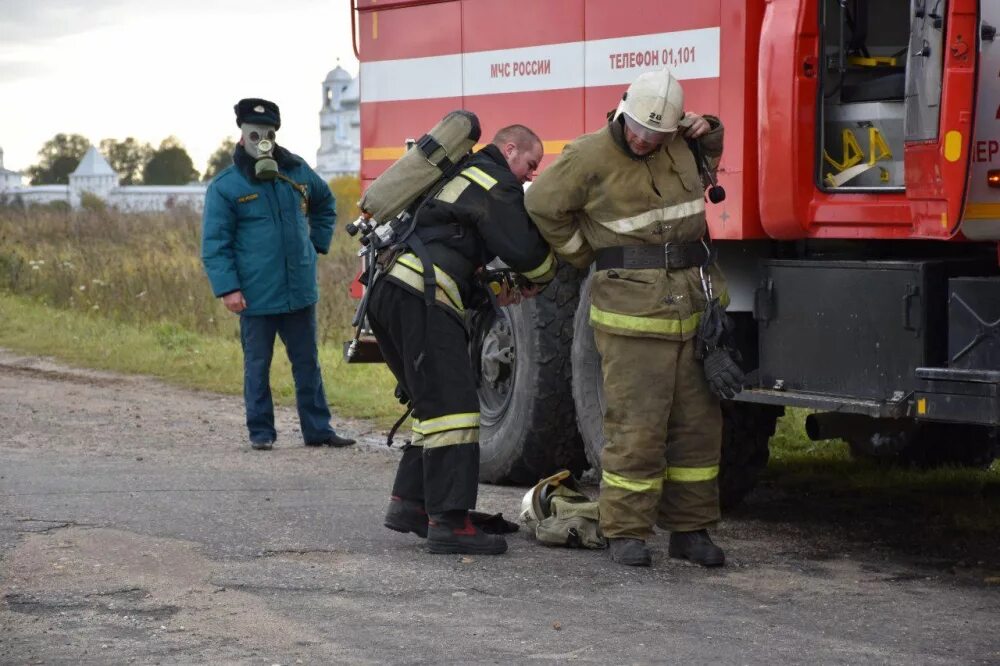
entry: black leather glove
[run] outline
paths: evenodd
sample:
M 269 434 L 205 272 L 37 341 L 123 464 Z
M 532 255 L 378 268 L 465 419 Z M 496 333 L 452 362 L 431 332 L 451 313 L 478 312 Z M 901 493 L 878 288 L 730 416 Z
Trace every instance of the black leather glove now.
M 394 395 L 399 402 L 403 405 L 407 405 L 410 401 L 410 397 L 403 388 L 401 384 L 397 384 L 397 385 L 394 391 Z
M 518 525 L 503 518 L 503 513 L 489 514 L 476 511 L 469 511 L 469 520 L 475 526 L 480 528 L 484 533 L 489 534 L 499 535 L 517 532 L 520 529 Z
M 721 398 L 731 399 L 742 390 L 745 379 L 744 374 L 727 350 L 722 348 L 716 348 L 705 356 L 703 364 L 706 378 L 712 393 Z

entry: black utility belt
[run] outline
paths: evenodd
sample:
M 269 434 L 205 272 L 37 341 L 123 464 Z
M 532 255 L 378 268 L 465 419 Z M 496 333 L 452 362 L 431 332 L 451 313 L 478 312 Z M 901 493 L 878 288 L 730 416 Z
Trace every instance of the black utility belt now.
M 680 269 L 706 265 L 710 262 L 711 254 L 707 245 L 701 241 L 676 242 L 659 245 L 639 245 L 607 247 L 596 251 L 596 270 L 623 269 Z

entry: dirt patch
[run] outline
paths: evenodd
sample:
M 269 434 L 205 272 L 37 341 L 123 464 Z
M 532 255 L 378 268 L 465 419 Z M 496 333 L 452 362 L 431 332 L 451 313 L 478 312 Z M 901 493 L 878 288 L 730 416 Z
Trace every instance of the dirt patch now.
M 3 599 L 21 642 L 44 641 L 47 636 L 74 636 L 95 631 L 120 650 L 133 641 L 146 643 L 149 652 L 167 654 L 182 645 L 185 652 L 204 650 L 209 660 L 227 659 L 250 650 L 266 654 L 294 654 L 302 644 L 328 643 L 327 638 L 312 628 L 291 622 L 272 611 L 260 596 L 218 586 L 211 581 L 223 567 L 201 554 L 196 544 L 172 539 L 161 539 L 110 529 L 71 528 L 52 534 L 34 534 L 24 538 L 7 559 Z M 218 646 L 230 644 L 240 649 L 230 653 Z

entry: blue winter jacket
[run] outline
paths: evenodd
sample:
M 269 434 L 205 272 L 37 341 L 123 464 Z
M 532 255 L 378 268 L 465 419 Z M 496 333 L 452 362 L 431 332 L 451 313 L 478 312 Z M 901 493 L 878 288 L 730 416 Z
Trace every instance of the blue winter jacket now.
M 253 174 L 253 161 L 241 146 L 237 146 L 233 164 L 214 177 L 207 190 L 203 218 L 202 259 L 214 294 L 218 297 L 238 290 L 242 291 L 247 304 L 246 315 L 264 315 L 291 312 L 314 304 L 318 300 L 317 277 L 317 253 L 324 254 L 328 252 L 336 219 L 333 196 L 327 184 L 299 157 L 280 147 L 275 150 L 279 172 L 302 187 L 301 191 L 282 178 L 271 181 L 258 180 Z

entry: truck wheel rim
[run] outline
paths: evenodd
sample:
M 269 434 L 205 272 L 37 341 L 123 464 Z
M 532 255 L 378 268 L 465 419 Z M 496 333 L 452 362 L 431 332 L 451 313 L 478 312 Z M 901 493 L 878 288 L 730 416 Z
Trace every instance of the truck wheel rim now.
M 515 379 L 516 357 L 516 347 L 514 334 L 508 318 L 505 313 L 502 317 L 492 316 L 489 328 L 484 335 L 480 350 L 481 384 L 479 391 L 482 424 L 489 425 L 501 420 L 511 400 Z

